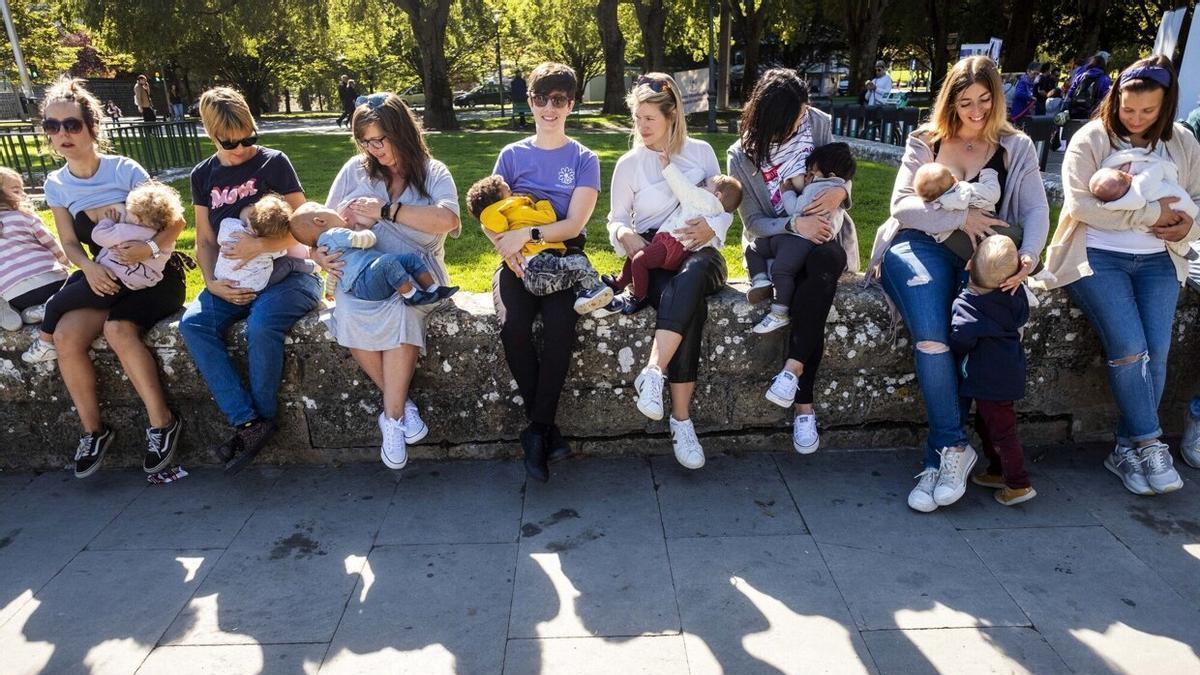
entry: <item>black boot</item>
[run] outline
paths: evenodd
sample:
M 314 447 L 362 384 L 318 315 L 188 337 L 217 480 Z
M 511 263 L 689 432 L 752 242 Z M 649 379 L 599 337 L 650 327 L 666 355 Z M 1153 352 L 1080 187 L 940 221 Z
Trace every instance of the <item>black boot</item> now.
M 572 449 L 569 443 L 563 436 L 557 425 L 552 425 L 546 435 L 546 443 L 548 450 L 548 461 L 552 463 L 560 461 L 569 458 L 572 453 Z
M 520 439 L 524 454 L 524 466 L 529 477 L 540 482 L 547 482 L 549 478 L 548 454 L 545 434 L 535 429 L 531 425 L 521 432 Z

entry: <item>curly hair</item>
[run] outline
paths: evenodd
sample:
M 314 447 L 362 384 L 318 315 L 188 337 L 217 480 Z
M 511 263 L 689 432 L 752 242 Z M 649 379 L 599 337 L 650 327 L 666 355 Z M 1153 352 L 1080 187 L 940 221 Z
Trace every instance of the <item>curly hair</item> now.
M 476 182 L 469 189 L 466 196 L 468 211 L 478 220 L 483 210 L 504 198 L 505 193 L 509 191 L 509 187 L 503 178 L 498 175 L 491 175 Z
M 251 206 L 248 216 L 248 224 L 257 236 L 271 238 L 279 236 L 287 232 L 289 223 L 293 210 L 283 198 L 277 193 L 268 193 Z
M 184 219 L 184 211 L 179 192 L 171 186 L 151 179 L 133 189 L 128 195 L 126 202 L 126 211 L 136 217 L 139 224 L 157 230 L 161 230 Z
M 62 102 L 79 104 L 84 125 L 99 151 L 104 151 L 110 149 L 110 144 L 101 125 L 103 110 L 101 103 L 86 87 L 86 80 L 64 76 L 58 78 L 45 93 L 41 102 L 42 115 L 50 105 Z

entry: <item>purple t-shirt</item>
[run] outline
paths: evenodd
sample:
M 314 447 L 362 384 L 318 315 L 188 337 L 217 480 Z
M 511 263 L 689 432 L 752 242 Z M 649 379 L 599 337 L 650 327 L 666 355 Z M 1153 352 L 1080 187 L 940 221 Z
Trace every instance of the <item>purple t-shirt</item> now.
M 528 194 L 536 200 L 543 199 L 550 201 L 558 218 L 565 218 L 575 187 L 588 187 L 599 191 L 601 185 L 599 161 L 596 154 L 575 140 L 570 140 L 560 148 L 549 150 L 539 148 L 534 145 L 534 136 L 508 145 L 500 152 L 492 173 L 504 178 L 514 194 Z M 583 248 L 586 238 L 585 230 L 579 236 L 563 242 L 569 248 Z

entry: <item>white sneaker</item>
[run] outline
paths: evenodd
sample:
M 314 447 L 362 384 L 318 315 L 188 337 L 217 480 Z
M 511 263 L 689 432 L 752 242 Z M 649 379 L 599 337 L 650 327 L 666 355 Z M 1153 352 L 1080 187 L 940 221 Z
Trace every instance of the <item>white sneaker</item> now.
M 25 324 L 39 324 L 44 320 L 45 312 L 45 304 L 42 304 L 29 307 L 22 311 L 21 314 L 22 319 Z
M 403 469 L 407 462 L 407 453 L 405 439 L 405 430 L 404 421 L 389 419 L 382 412 L 379 417 L 379 423 L 382 434 L 381 460 L 388 468 L 396 470 Z
M 1185 427 L 1180 447 L 1181 456 L 1187 464 L 1193 468 L 1200 469 L 1200 418 L 1191 414 L 1190 405 L 1185 414 Z
M 1120 478 L 1126 489 L 1135 494 L 1146 496 L 1155 494 L 1147 481 L 1142 459 L 1136 450 L 1130 447 L 1117 444 L 1112 452 L 1105 458 L 1104 463 L 1105 468 Z
M 814 453 L 819 447 L 819 438 L 815 414 L 795 415 L 793 427 L 793 447 L 800 454 L 805 455 Z
M 18 331 L 23 325 L 21 314 L 10 306 L 7 300 L 0 299 L 0 328 L 6 331 Z
M 418 443 L 425 438 L 429 430 L 427 425 L 421 418 L 419 414 L 419 409 L 411 399 L 407 399 L 405 403 L 404 430 L 405 443 L 410 445 Z
M 683 467 L 691 469 L 699 469 L 705 465 L 705 456 L 695 431 L 691 420 L 678 421 L 672 416 L 669 420 L 675 458 Z
M 786 369 L 780 371 L 773 379 L 771 384 L 765 395 L 766 399 L 776 405 L 786 408 L 793 406 L 798 384 L 798 377 Z
M 773 296 L 773 285 L 770 279 L 760 278 L 753 281 L 751 287 L 747 293 L 747 302 L 750 304 L 756 304 L 770 300 Z
M 1173 460 L 1167 445 L 1160 442 L 1155 442 L 1138 450 L 1138 454 L 1141 459 L 1147 482 L 1154 493 L 1163 494 L 1175 491 L 1183 487 L 1183 482 L 1177 471 L 1173 466 Z
M 664 377 L 662 371 L 655 365 L 645 366 L 635 380 L 634 385 L 637 395 L 637 407 L 640 412 L 652 420 L 661 420 L 664 415 L 663 406 L 663 395 Z
M 762 320 L 751 329 L 753 333 L 760 334 L 764 334 L 769 333 L 786 326 L 790 325 L 790 317 L 782 314 L 768 313 Z
M 908 506 L 915 511 L 926 513 L 933 512 L 939 507 L 934 498 L 933 494 L 938 478 L 938 470 L 934 468 L 927 468 L 915 476 L 919 481 L 910 493 L 907 500 Z
M 962 497 L 966 488 L 966 480 L 978 459 L 978 455 L 970 445 L 966 443 L 961 450 L 950 448 L 945 448 L 938 452 L 942 456 L 937 482 L 933 494 L 935 503 L 940 506 L 946 506 L 952 504 Z
M 52 343 L 46 342 L 39 338 L 36 338 L 27 351 L 22 354 L 22 360 L 27 363 L 33 364 L 57 360 L 57 353 L 56 348 Z

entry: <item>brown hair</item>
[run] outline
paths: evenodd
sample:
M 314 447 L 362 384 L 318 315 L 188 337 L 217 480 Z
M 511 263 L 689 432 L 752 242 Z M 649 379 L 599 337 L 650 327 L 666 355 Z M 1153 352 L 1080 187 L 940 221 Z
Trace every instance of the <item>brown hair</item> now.
M 15 211 L 19 211 L 28 215 L 35 215 L 31 204 L 28 199 L 21 201 L 17 201 L 10 199 L 3 189 L 0 187 L 0 209 Z M 0 178 L 5 178 L 17 181 L 17 183 L 23 187 L 23 179 L 20 173 L 8 167 L 0 167 Z
M 809 96 L 808 88 L 794 70 L 783 68 L 770 69 L 760 77 L 744 107 L 740 120 L 740 138 L 742 150 L 755 167 L 760 168 L 770 161 L 770 150 L 772 145 L 783 141 L 790 137 L 797 120 L 807 107 Z
M 733 213 L 740 206 L 743 196 L 743 188 L 741 183 L 737 179 L 727 175 L 719 174 L 711 178 L 712 183 L 717 189 L 717 194 L 726 213 Z
M 929 202 L 935 201 L 958 182 L 952 171 L 946 165 L 936 162 L 929 162 L 922 165 L 914 175 L 913 184 L 913 189 L 924 201 Z
M 427 163 L 431 156 L 422 134 L 420 126 L 408 105 L 397 95 L 389 93 L 381 104 L 373 108 L 366 103 L 355 108 L 352 118 L 353 139 L 356 143 L 363 139 L 366 128 L 372 124 L 378 124 L 386 140 L 390 142 L 397 159 L 399 173 L 423 198 L 431 198 L 426 187 Z M 384 181 L 390 189 L 391 175 L 367 149 L 360 146 L 359 151 L 362 156 L 362 165 L 370 177 Z
M 1101 121 L 1109 137 L 1111 146 L 1115 148 L 1117 139 L 1130 136 L 1129 131 L 1120 120 L 1119 115 L 1121 94 L 1126 92 L 1143 93 L 1158 89 L 1164 92 L 1162 104 L 1156 121 L 1146 132 L 1146 136 L 1151 142 L 1152 147 L 1158 143 L 1172 140 L 1174 132 L 1174 122 L 1178 108 L 1179 92 L 1178 76 L 1169 58 L 1163 55 L 1155 55 L 1135 62 L 1125 69 L 1122 74 L 1136 68 L 1159 67 L 1166 70 L 1170 77 L 1170 86 L 1164 88 L 1160 83 L 1150 79 L 1136 78 L 1121 82 L 1120 77 L 1110 89 L 1098 108 L 1094 118 Z
M 184 212 L 179 192 L 169 185 L 152 180 L 148 180 L 135 188 L 128 195 L 126 201 L 127 212 L 136 216 L 141 225 L 157 230 L 161 230 L 184 219 Z
M 503 177 L 496 175 L 491 175 L 476 182 L 469 189 L 466 196 L 468 211 L 478 220 L 483 210 L 504 198 L 504 194 L 509 191 L 509 187 Z
M 998 144 L 1001 136 L 1008 136 L 1019 132 L 1008 122 L 1001 76 L 995 63 L 988 56 L 978 55 L 965 58 L 957 62 L 945 77 L 928 122 L 920 129 L 930 135 L 926 140 L 930 144 L 953 137 L 958 133 L 962 124 L 956 109 L 958 99 L 967 89 L 976 84 L 982 84 L 991 95 L 992 106 L 982 134 L 983 138 L 989 143 Z
M 284 199 L 277 193 L 267 193 L 251 206 L 247 219 L 251 228 L 257 236 L 271 238 L 279 236 L 287 232 L 292 209 Z
M 84 124 L 97 148 L 102 151 L 109 149 L 109 142 L 100 123 L 103 109 L 99 100 L 86 88 L 84 80 L 63 75 L 56 80 L 44 94 L 41 104 L 44 118 L 44 111 L 51 105 L 61 102 L 72 102 L 79 105 Z
M 219 139 L 228 141 L 240 140 L 239 134 L 253 134 L 256 130 L 255 122 L 248 105 L 241 93 L 229 87 L 215 87 L 204 92 L 199 99 L 199 112 L 202 125 L 209 136 L 215 141 Z
M 665 152 L 670 157 L 681 153 L 687 138 L 686 121 L 683 111 L 683 103 L 675 81 L 669 74 L 653 72 L 645 74 L 642 79 L 653 81 L 661 87 L 661 91 L 655 92 L 650 83 L 635 84 L 626 98 L 626 103 L 631 113 L 636 114 L 637 107 L 643 103 L 655 105 L 658 110 L 669 122 Z M 630 133 L 634 146 L 643 145 L 642 140 L 635 123 Z
M 578 84 L 578 79 L 576 73 L 571 67 L 564 64 L 552 62 L 546 62 L 537 66 L 529 75 L 527 88 L 530 95 L 547 95 L 557 92 L 562 92 L 572 99 L 575 97 Z

